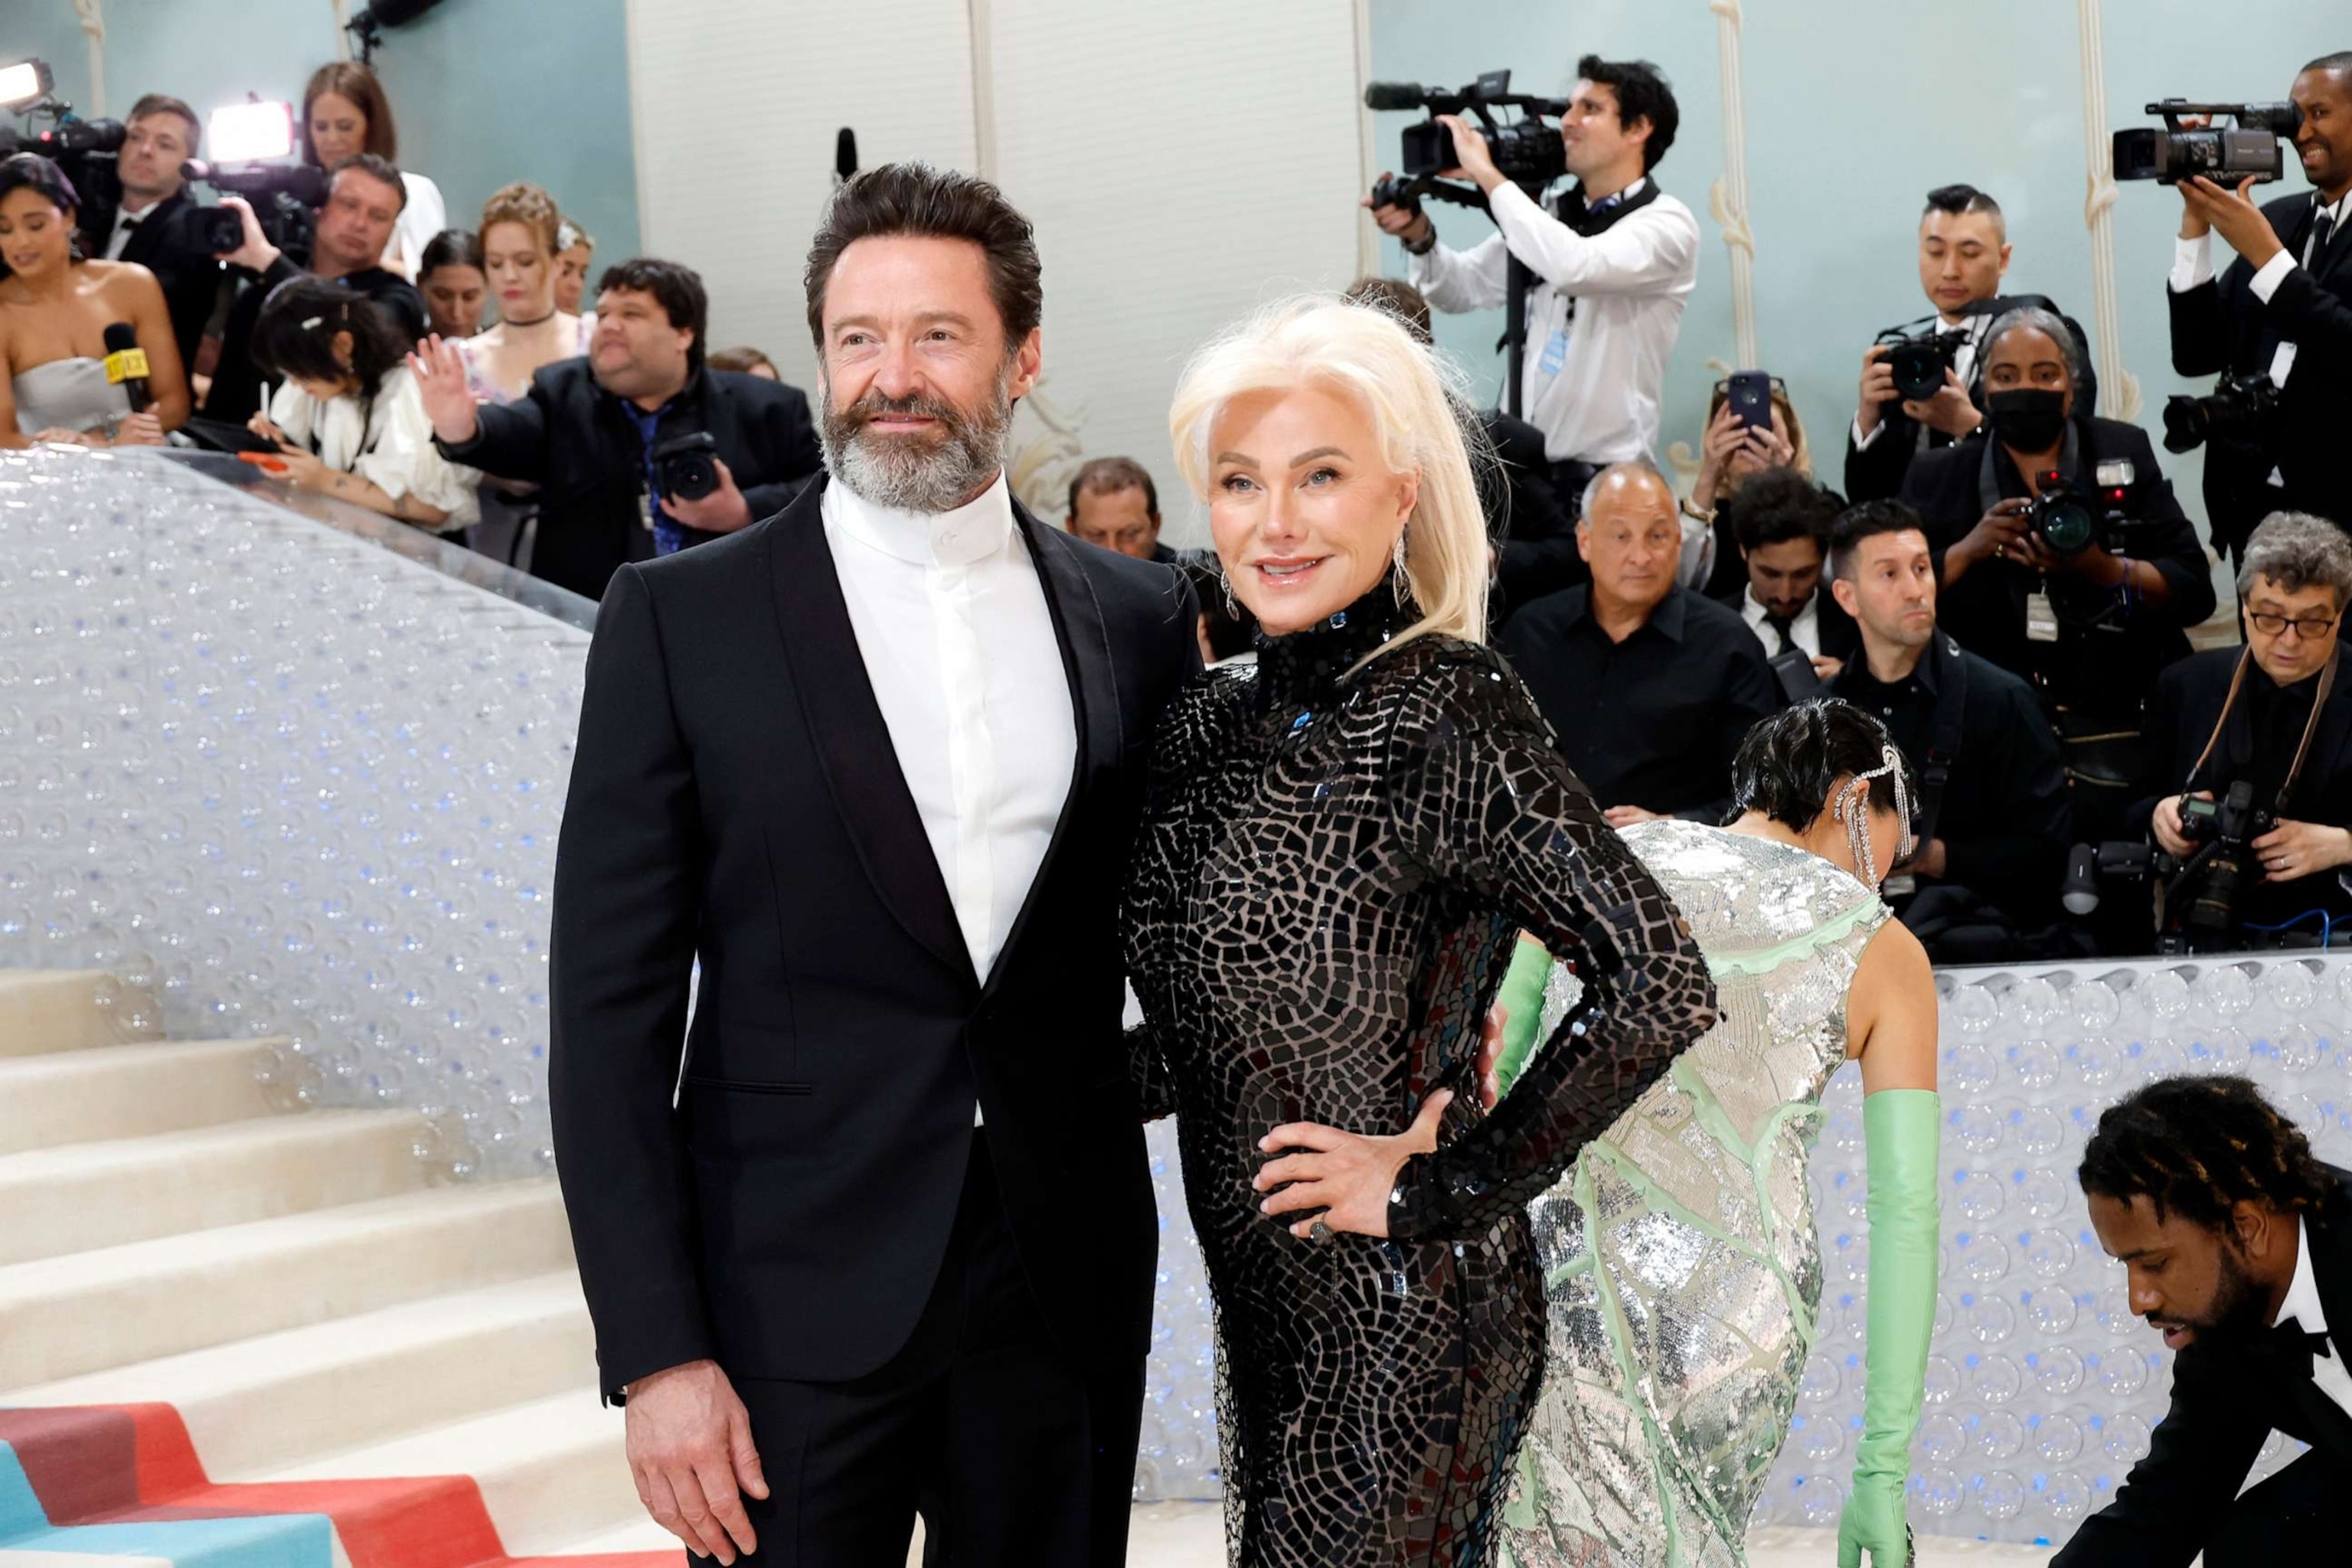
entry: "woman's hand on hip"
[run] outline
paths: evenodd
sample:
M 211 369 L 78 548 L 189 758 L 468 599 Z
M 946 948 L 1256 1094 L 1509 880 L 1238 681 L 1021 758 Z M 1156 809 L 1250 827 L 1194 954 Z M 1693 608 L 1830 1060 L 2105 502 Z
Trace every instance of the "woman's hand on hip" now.
M 1407 1131 L 1392 1137 L 1367 1137 L 1313 1123 L 1291 1123 L 1275 1127 L 1258 1145 L 1264 1152 L 1292 1151 L 1261 1168 L 1252 1184 L 1258 1192 L 1284 1185 L 1260 1205 L 1269 1216 L 1320 1209 L 1289 1226 L 1293 1235 L 1306 1240 L 1317 1222 L 1335 1230 L 1386 1237 L 1389 1200 L 1402 1164 L 1413 1154 L 1434 1152 L 1439 1121 L 1454 1097 L 1452 1090 L 1441 1089 L 1428 1097 Z

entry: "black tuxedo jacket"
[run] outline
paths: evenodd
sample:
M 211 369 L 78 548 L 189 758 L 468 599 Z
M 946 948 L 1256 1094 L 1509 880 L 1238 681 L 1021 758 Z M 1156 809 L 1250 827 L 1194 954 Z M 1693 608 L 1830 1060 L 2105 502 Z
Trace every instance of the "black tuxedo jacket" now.
M 2308 1378 L 2285 1372 L 2260 1338 L 2234 1342 L 2200 1340 L 2176 1360 L 2170 1408 L 2154 1432 L 2149 1454 L 2132 1468 L 2112 1503 L 2088 1520 L 2053 1561 L 2052 1568 L 2186 1568 L 2239 1492 L 2267 1434 L 2273 1428 L 2305 1442 L 2342 1476 L 2352 1480 L 2352 1419 Z M 2315 1279 L 2336 1355 L 2344 1355 L 2352 1334 L 2352 1173 L 2329 1167 L 2337 1185 L 2326 1206 L 2305 1216 Z
M 978 976 L 865 670 L 821 521 L 819 480 L 781 514 L 707 546 L 617 570 L 598 620 L 554 881 L 550 1084 L 558 1162 L 608 1397 L 633 1378 L 709 1356 L 736 1377 L 835 1381 L 874 1371 L 904 1343 L 938 1274 L 965 1173 L 977 1101 L 1005 1210 L 1030 1281 L 1063 1344 L 1139 1377 L 1152 1306 L 1157 1227 L 1139 1112 L 1125 1066 L 1117 902 L 1140 805 L 1148 740 L 1161 705 L 1198 669 L 1194 598 L 1181 573 L 1086 545 L 1016 510 L 1060 642 L 1079 734 L 1073 787 L 1047 855 L 992 973 Z M 688 970 L 698 957 L 700 987 L 688 1030 Z
M 590 598 L 599 598 L 620 564 L 652 558 L 655 540 L 640 511 L 646 489 L 643 438 L 617 399 L 598 386 L 586 356 L 551 363 L 536 373 L 527 395 L 509 405 L 481 405 L 477 437 L 459 447 L 436 443 L 449 458 L 501 478 L 539 484 L 539 519 L 530 567 L 532 574 Z M 705 366 L 677 398 L 657 426 L 657 440 L 697 428 L 709 432 L 756 519 L 781 511 L 822 464 L 819 446 L 805 394 L 787 384 Z M 721 536 L 688 529 L 688 543 L 699 544 Z
M 1849 660 L 1861 649 L 1858 626 L 1833 597 L 1826 574 L 1816 590 L 1815 607 L 1822 657 L 1842 660 Z M 1726 592 L 1709 595 L 1746 619 L 1748 585 L 1744 574 L 1736 585 Z M 1752 627 L 1769 657 L 1771 649 L 1766 628 Z
M 203 208 L 183 190 L 158 204 L 131 231 L 119 259 L 145 266 L 154 274 L 163 292 L 184 366 L 193 374 L 202 335 L 217 302 L 224 274 L 221 263 L 204 248 L 195 226 Z
M 2352 530 L 2352 489 L 2347 489 L 2339 455 L 2345 431 L 2352 426 L 2352 232 L 2351 222 L 2337 227 L 2325 253 L 2289 271 L 2266 304 L 2251 291 L 2254 268 L 2238 257 L 2211 281 L 2181 294 L 2168 290 L 2174 370 L 2186 377 L 2222 373 L 2267 374 L 2283 341 L 2298 344 L 2294 363 L 2280 393 L 2271 458 L 2286 487 L 2285 505 L 2321 515 Z M 2261 209 L 2290 255 L 2300 258 L 2316 218 L 2313 197 L 2306 194 L 2273 199 Z

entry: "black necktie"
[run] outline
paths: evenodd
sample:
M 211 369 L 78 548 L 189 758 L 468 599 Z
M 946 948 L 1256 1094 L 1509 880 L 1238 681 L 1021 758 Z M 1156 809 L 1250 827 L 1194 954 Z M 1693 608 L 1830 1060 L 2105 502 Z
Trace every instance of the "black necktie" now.
M 2269 1330 L 2269 1347 L 2281 1363 L 2300 1377 L 2309 1378 L 2314 1359 L 2330 1356 L 2329 1335 L 2326 1331 L 2312 1332 L 2303 1329 L 2298 1319 L 2289 1317 Z
M 1774 656 L 1790 651 L 1795 647 L 1790 633 L 1793 618 L 1765 611 L 1762 618 L 1777 637 L 1777 646 L 1769 649 Z
M 2335 221 L 2332 212 L 2324 209 L 2319 212 L 2314 227 L 2307 266 L 2315 270 L 2324 261 L 2332 236 Z

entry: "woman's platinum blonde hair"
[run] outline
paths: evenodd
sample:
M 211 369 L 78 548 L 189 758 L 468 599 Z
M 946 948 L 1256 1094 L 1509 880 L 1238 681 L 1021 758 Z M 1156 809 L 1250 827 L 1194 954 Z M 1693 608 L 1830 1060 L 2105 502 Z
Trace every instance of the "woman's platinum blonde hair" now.
M 1380 460 L 1392 472 L 1419 474 L 1418 499 L 1404 528 L 1406 579 L 1421 616 L 1384 645 L 1384 650 L 1423 635 L 1444 635 L 1481 643 L 1486 637 L 1488 539 L 1472 464 L 1485 455 L 1485 438 L 1449 371 L 1384 310 L 1344 302 L 1333 294 L 1295 296 L 1262 309 L 1216 336 L 1194 355 L 1180 381 L 1171 411 L 1171 432 L 1179 469 L 1197 499 L 1209 499 L 1212 428 L 1225 405 L 1244 395 L 1313 385 L 1352 397 L 1366 412 L 1381 447 Z

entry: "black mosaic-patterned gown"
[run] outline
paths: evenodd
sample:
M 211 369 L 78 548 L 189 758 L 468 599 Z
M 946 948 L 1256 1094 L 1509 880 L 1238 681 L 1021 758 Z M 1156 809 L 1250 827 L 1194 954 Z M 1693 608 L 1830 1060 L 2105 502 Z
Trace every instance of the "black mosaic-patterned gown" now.
M 1712 984 L 1685 923 L 1569 771 L 1517 676 L 1488 648 L 1452 639 L 1420 637 L 1348 674 L 1396 622 L 1384 586 L 1328 624 L 1264 644 L 1256 670 L 1215 670 L 1180 695 L 1161 720 L 1125 911 L 1126 959 L 1147 1018 L 1129 1041 L 1147 1116 L 1177 1111 L 1186 1192 L 1218 1309 L 1222 1448 L 1230 1559 L 1243 1568 L 1418 1568 L 1492 1563 L 1512 1458 L 1540 1385 L 1547 1313 L 1523 1208 L 1714 1020 Z M 1308 1121 L 1366 1135 L 1402 1133 L 1429 1093 L 1453 1089 L 1436 1154 L 1409 1160 L 1390 1202 L 1388 1239 L 1343 1233 L 1318 1246 L 1288 1234 L 1300 1215 L 1261 1215 L 1256 1142 L 1278 1122 Z M 1477 1109 L 1478 1028 L 1523 926 L 1579 967 L 1587 993 L 1494 1115 Z

